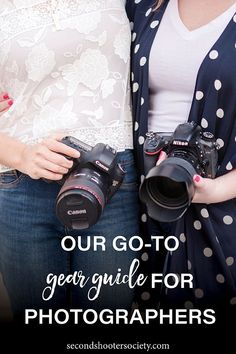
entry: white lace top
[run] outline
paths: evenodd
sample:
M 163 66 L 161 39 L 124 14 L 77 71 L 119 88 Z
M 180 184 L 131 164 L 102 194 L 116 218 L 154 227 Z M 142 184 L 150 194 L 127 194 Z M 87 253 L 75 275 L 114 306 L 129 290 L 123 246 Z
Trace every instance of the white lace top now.
M 14 104 L 9 111 L 0 117 L 0 131 L 23 141 L 31 144 L 52 133 L 60 131 L 72 135 L 93 146 L 96 142 L 104 142 L 121 151 L 127 148 L 132 148 L 132 129 L 130 105 L 129 77 L 130 29 L 128 20 L 125 13 L 124 0 L 50 0 L 46 1 L 28 0 L 1 0 L 0 5 L 0 90 L 8 92 L 14 100 Z

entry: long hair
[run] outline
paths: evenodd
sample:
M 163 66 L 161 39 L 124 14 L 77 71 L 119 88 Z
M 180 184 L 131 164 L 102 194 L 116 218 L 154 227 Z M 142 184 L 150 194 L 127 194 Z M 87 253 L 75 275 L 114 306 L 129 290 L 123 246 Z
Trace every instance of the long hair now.
M 165 0 L 156 0 L 154 7 L 154 10 L 158 9 L 162 4 L 164 1 Z

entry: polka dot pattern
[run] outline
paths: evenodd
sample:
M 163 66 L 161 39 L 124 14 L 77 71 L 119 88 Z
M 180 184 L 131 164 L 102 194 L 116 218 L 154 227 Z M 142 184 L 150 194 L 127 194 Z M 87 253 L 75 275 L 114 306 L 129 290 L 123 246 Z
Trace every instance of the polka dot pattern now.
M 221 89 L 222 85 L 221 81 L 219 80 L 215 80 L 214 85 L 215 89 L 218 91 Z
M 197 221 L 194 221 L 194 228 L 197 230 L 201 230 L 202 226 L 200 221 L 199 220 L 195 220 Z
M 142 261 L 144 261 L 144 262 L 148 260 L 149 258 L 148 253 L 146 252 L 144 253 L 143 253 L 141 257 Z
M 158 20 L 154 21 L 153 21 L 150 26 L 152 29 L 153 29 L 158 26 L 159 22 Z
M 146 57 L 142 57 L 140 60 L 140 66 L 144 66 L 145 65 L 147 61 Z
M 138 44 L 135 46 L 134 53 L 136 54 L 138 51 L 140 47 L 140 44 Z
M 208 121 L 204 118 L 202 118 L 201 123 L 202 128 L 207 128 L 208 126 Z
M 236 212 L 232 204 L 226 207 L 223 202 L 215 212 L 215 207 L 197 204 L 193 206 L 194 212 L 185 215 L 184 223 L 179 222 L 176 234 L 179 238 L 180 244 L 178 250 L 172 253 L 169 262 L 167 272 L 181 272 L 181 264 L 185 264 L 183 272 L 187 269 L 195 274 L 201 286 L 193 291 L 191 296 L 186 290 L 184 307 L 189 309 L 195 307 L 195 300 L 198 304 L 207 297 L 208 282 L 204 287 L 205 278 L 212 285 L 212 289 L 224 289 L 233 280 L 228 278 L 229 272 L 233 274 L 236 281 L 235 263 L 236 251 L 236 243 L 231 255 L 224 248 L 226 243 L 230 236 L 235 225 Z M 200 68 L 197 79 L 192 106 L 189 119 L 196 121 L 205 129 L 216 134 L 217 143 L 220 149 L 220 153 L 224 159 L 221 168 L 226 171 L 230 171 L 235 167 L 236 155 L 235 148 L 236 138 L 235 133 L 230 140 L 226 133 L 226 124 L 232 132 L 236 131 L 236 123 L 231 114 L 234 110 L 235 100 L 233 96 L 228 94 L 230 85 L 235 85 L 232 79 L 235 75 L 234 62 L 230 63 L 229 58 L 235 58 L 235 52 L 236 46 L 235 37 L 231 36 L 229 28 L 229 31 L 222 42 L 215 42 L 213 49 L 206 56 Z M 145 0 L 133 0 L 139 8 L 136 14 L 135 32 L 131 38 L 135 41 L 132 46 L 133 50 L 134 65 L 133 69 L 134 73 L 132 89 L 133 89 L 133 100 L 136 113 L 134 127 L 136 140 L 141 155 L 146 131 L 149 103 L 148 80 L 149 75 L 147 61 L 149 57 L 149 40 L 150 48 L 161 19 L 161 13 L 153 14 L 152 7 L 148 8 Z M 150 292 L 144 290 L 141 296 L 142 300 L 146 301 L 150 299 Z M 236 297 L 234 293 L 227 298 L 228 304 L 236 304 Z M 226 57 L 224 53 L 225 47 L 228 51 L 229 46 L 223 44 L 230 40 L 232 50 Z M 141 216 L 142 226 L 145 227 L 147 214 L 143 212 Z M 149 252 L 144 252 L 141 257 L 142 261 L 147 261 Z M 167 296 L 171 296 L 172 291 L 167 292 Z M 216 265 L 220 261 L 220 268 Z M 236 24 L 236 15 L 233 20 Z M 143 182 L 144 175 L 140 178 Z M 226 72 L 230 69 L 230 75 Z M 221 260 L 217 259 L 222 255 Z
M 184 243 L 185 241 L 186 243 L 186 238 L 183 232 L 182 234 L 181 232 L 180 237 L 180 241 Z
M 190 301 L 186 301 L 184 304 L 185 309 L 190 309 L 194 308 L 193 303 Z
M 139 88 L 139 85 L 136 81 L 133 85 L 133 93 L 137 92 Z
M 229 171 L 233 169 L 233 167 L 231 163 L 232 162 L 228 162 L 228 164 L 226 166 L 226 170 L 228 170 Z
M 147 222 L 147 215 L 145 212 L 143 215 L 142 213 L 141 220 L 143 222 Z
M 230 301 L 231 306 L 232 305 L 236 305 L 236 297 L 233 297 Z
M 191 270 L 192 266 L 191 262 L 188 260 L 187 265 L 188 270 Z
M 219 55 L 217 50 L 212 50 L 209 54 L 210 59 L 214 60 L 218 58 L 218 54 Z
M 139 128 L 139 123 L 136 121 L 134 125 L 134 129 L 136 132 Z
M 213 254 L 213 252 L 211 248 L 207 247 L 203 250 L 203 253 L 206 258 L 207 257 L 211 257 Z
M 233 222 L 233 218 L 229 215 L 225 215 L 227 216 L 224 216 L 223 220 L 224 224 L 229 225 L 231 225 Z
M 132 42 L 134 42 L 136 38 L 137 34 L 134 32 L 133 31 L 132 38 Z
M 138 302 L 133 302 L 131 307 L 132 309 L 132 310 L 140 308 L 139 307 L 139 306 Z
M 146 17 L 148 17 L 152 11 L 152 9 L 150 7 L 145 14 Z
M 220 108 L 216 111 L 216 116 L 219 118 L 223 118 L 224 116 L 224 110 Z
M 196 94 L 196 100 L 201 100 L 204 96 L 203 92 L 201 91 L 197 91 Z
M 209 214 L 207 209 L 206 208 L 202 208 L 204 209 L 201 209 L 201 214 L 203 218 L 209 218 Z
M 224 141 L 220 138 L 219 137 L 216 141 L 220 149 L 221 148 L 224 146 Z
M 203 298 L 204 294 L 203 290 L 199 288 L 197 289 L 195 289 L 194 294 L 195 292 L 195 297 L 199 299 Z
M 232 266 L 234 263 L 234 258 L 233 257 L 230 257 L 226 258 L 226 263 L 228 266 Z
M 144 144 L 145 138 L 142 136 L 140 136 L 138 140 L 138 141 L 140 145 Z
M 222 274 L 218 274 L 216 277 L 217 282 L 221 284 L 223 284 L 225 281 L 225 279 L 223 275 Z
M 145 301 L 149 300 L 150 298 L 150 293 L 148 292 L 143 292 L 141 295 L 142 300 Z

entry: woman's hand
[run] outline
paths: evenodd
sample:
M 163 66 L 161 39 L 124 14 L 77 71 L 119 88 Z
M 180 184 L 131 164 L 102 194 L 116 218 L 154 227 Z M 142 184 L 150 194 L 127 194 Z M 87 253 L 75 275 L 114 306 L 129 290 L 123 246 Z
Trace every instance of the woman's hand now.
M 4 92 L 2 93 L 0 93 L 0 116 L 4 114 L 12 105 L 13 103 L 13 99 L 10 98 L 8 94 L 9 93 Z
M 203 203 L 208 204 L 215 203 L 221 201 L 220 198 L 221 193 L 218 189 L 217 187 L 218 183 L 217 184 L 217 179 L 204 178 L 198 175 L 193 176 L 193 181 L 195 188 L 195 194 L 194 194 L 192 202 L 195 203 Z
M 204 203 L 208 204 L 221 202 L 236 198 L 236 169 L 234 169 L 222 176 L 212 179 L 208 178 L 204 178 L 198 175 L 194 175 L 193 179 L 195 187 L 195 192 L 192 203 Z
M 22 172 L 30 176 L 31 178 L 36 179 L 42 178 L 50 180 L 60 180 L 64 174 L 67 174 L 74 162 L 65 157 L 66 156 L 73 158 L 78 158 L 81 154 L 76 150 L 58 141 L 63 137 L 60 133 L 60 136 L 53 136 L 43 140 L 43 142 L 35 145 L 27 145 L 8 137 L 2 135 L 1 138 L 3 146 L 8 146 L 9 152 L 13 151 L 9 162 L 5 154 L 4 148 L 0 148 L 1 155 L 3 156 L 2 161 L 5 164 L 17 169 Z M 4 114 L 13 104 L 13 100 L 9 97 L 8 93 L 0 93 L 0 115 Z
M 193 181 L 195 188 L 195 193 L 193 197 L 192 203 L 203 203 L 207 204 L 223 202 L 231 199 L 236 198 L 236 169 L 235 169 L 222 176 L 218 177 L 214 179 L 208 178 L 204 178 L 197 174 L 193 176 Z M 161 164 L 167 157 L 165 152 L 161 151 L 159 158 L 156 164 L 157 166 Z
M 156 163 L 156 166 L 160 165 L 167 157 L 167 154 L 163 151 L 161 151 L 159 155 L 159 157 Z
M 19 161 L 17 166 L 15 166 L 18 170 L 30 176 L 31 178 L 36 179 L 42 178 L 50 180 L 60 180 L 68 171 L 72 166 L 74 162 L 61 155 L 65 155 L 72 158 L 77 158 L 81 155 L 78 151 L 64 144 L 59 141 L 54 137 L 50 137 L 42 141 L 44 142 L 34 145 L 26 145 L 21 149 Z

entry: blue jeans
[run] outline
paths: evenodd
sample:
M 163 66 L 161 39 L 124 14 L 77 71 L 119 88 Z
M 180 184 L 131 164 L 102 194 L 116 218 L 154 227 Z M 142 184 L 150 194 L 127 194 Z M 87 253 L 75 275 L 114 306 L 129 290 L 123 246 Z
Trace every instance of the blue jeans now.
M 122 274 L 127 274 L 132 260 L 138 256 L 137 251 L 128 250 L 121 252 L 115 251 L 112 246 L 112 241 L 115 236 L 121 235 L 129 239 L 132 235 L 139 235 L 138 224 L 138 196 L 136 170 L 134 164 L 133 153 L 130 149 L 118 154 L 119 160 L 126 172 L 123 184 L 105 207 L 102 215 L 97 224 L 85 230 L 69 231 L 59 222 L 55 214 L 55 200 L 61 186 L 54 182 L 48 183 L 42 180 L 33 180 L 29 177 L 17 171 L 13 171 L 0 174 L 0 268 L 13 310 L 14 315 L 22 314 L 26 308 L 85 308 L 129 308 L 132 302 L 134 294 L 134 289 L 130 289 L 127 284 L 114 286 L 103 285 L 99 296 L 95 301 L 88 300 L 88 290 L 92 286 L 90 280 L 84 288 L 77 285 L 67 284 L 60 286 L 56 286 L 54 294 L 50 300 L 46 301 L 42 300 L 42 293 L 46 286 L 46 279 L 49 272 L 56 275 L 63 274 L 67 275 L 77 271 L 82 271 L 85 277 L 91 277 L 94 273 L 105 274 L 116 274 L 119 267 Z M 80 251 L 77 247 L 69 252 L 62 249 L 61 240 L 66 235 L 73 236 L 77 241 L 77 236 L 82 236 L 85 244 L 88 236 L 96 236 L 103 235 L 106 240 L 106 250 L 93 251 L 93 242 L 91 242 L 91 249 L 87 251 Z

